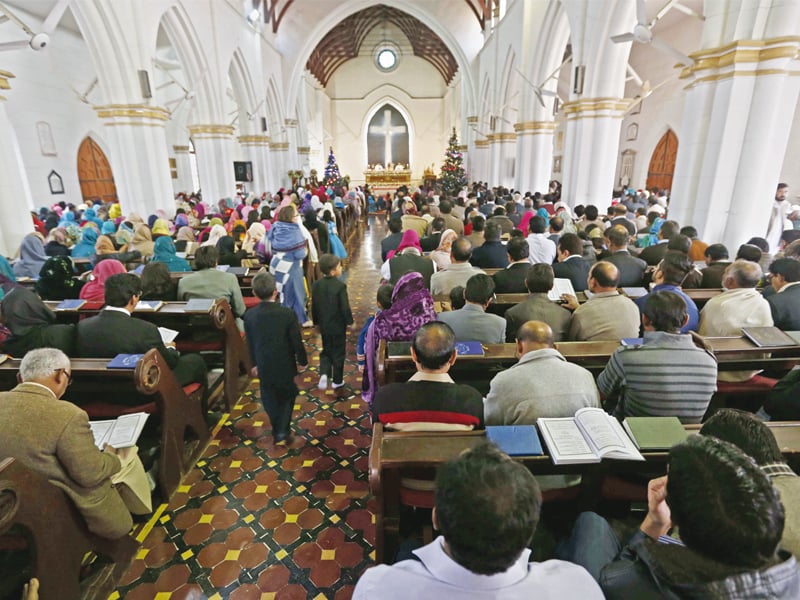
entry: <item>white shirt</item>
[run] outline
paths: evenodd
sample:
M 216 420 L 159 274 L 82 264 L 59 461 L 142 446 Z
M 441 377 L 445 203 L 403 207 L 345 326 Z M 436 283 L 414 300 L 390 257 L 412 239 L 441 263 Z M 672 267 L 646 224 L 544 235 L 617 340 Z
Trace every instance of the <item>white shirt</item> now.
M 529 255 L 528 259 L 531 264 L 535 264 L 539 263 L 550 264 L 554 262 L 556 255 L 556 245 L 549 237 L 546 233 L 539 234 L 531 233 L 526 238 L 529 245 Z
M 789 202 L 785 200 L 781 201 L 773 200 L 768 229 L 765 238 L 769 244 L 769 248 L 772 253 L 775 253 L 779 247 L 781 235 L 785 227 L 785 223 L 787 219 L 787 215 L 791 212 L 791 206 Z

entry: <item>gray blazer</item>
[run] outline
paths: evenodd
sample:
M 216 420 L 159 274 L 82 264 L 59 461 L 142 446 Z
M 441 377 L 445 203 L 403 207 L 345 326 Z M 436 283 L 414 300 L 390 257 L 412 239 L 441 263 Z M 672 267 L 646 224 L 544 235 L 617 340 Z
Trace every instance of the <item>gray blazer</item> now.
M 503 343 L 505 339 L 506 322 L 501 316 L 486 313 L 481 306 L 468 303 L 460 310 L 443 312 L 438 315 L 438 320 L 447 324 L 454 330 L 457 341 L 479 341 L 484 344 L 495 343 Z

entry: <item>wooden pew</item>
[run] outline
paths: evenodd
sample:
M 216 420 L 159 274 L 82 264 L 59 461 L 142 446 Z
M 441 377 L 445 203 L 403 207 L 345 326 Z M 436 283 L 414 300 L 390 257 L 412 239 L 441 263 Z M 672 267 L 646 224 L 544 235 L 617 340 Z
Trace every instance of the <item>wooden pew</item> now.
M 208 313 L 185 312 L 186 302 L 167 302 L 157 311 L 134 311 L 133 316 L 166 327 L 180 331 L 181 335 L 176 341 L 177 349 L 184 352 L 219 351 L 223 353 L 224 367 L 223 374 L 209 382 L 209 397 L 213 397 L 220 388 L 228 409 L 232 410 L 237 400 L 249 382 L 249 372 L 252 367 L 252 361 L 227 300 L 216 299 Z M 82 315 L 92 316 L 102 309 L 95 304 L 87 305 L 78 310 L 54 311 L 59 322 L 77 322 Z M 215 338 L 208 342 L 196 342 L 191 339 L 191 334 L 197 332 L 212 332 Z M 46 302 L 45 304 L 54 309 L 58 302 Z
M 73 380 L 63 399 L 82 407 L 92 419 L 107 419 L 133 412 L 146 412 L 159 415 L 162 426 L 160 448 L 158 483 L 161 492 L 167 500 L 178 486 L 182 477 L 194 464 L 210 440 L 210 432 L 201 409 L 200 399 L 194 394 L 188 395 L 180 386 L 163 358 L 157 350 L 152 349 L 140 360 L 135 369 L 108 369 L 106 366 L 110 359 L 70 359 Z M 0 365 L 0 386 L 5 390 L 12 389 L 15 385 L 21 359 L 8 359 Z M 137 393 L 145 397 L 139 406 L 128 406 L 104 402 L 103 398 L 120 393 Z M 184 441 L 187 430 L 192 432 L 197 441 L 188 448 Z
M 33 574 L 40 581 L 39 596 L 42 600 L 70 600 L 82 597 L 79 579 L 81 562 L 85 554 L 90 551 L 111 560 L 111 581 L 106 583 L 103 597 L 107 597 L 126 570 L 138 548 L 138 543 L 130 536 L 115 540 L 104 539 L 89 532 L 83 518 L 64 492 L 38 474 L 12 458 L 0 460 L 0 495 L 4 500 L 0 505 L 0 544 L 12 528 L 23 530 L 11 536 L 22 534 L 32 546 Z
M 376 563 L 381 563 L 392 558 L 398 540 L 399 528 L 399 494 L 401 473 L 405 469 L 434 468 L 485 440 L 485 432 L 385 432 L 380 422 L 373 425 L 373 434 L 369 458 L 369 479 L 371 492 L 375 498 L 375 543 Z M 662 468 L 668 458 L 668 451 L 643 452 L 647 462 L 605 460 L 599 463 L 574 465 L 554 465 L 548 455 L 519 457 L 512 457 L 526 465 L 534 475 L 569 474 L 582 474 L 582 487 L 591 489 L 584 490 L 584 497 L 599 499 L 599 483 L 604 475 L 610 473 L 651 473 Z M 767 422 L 786 458 L 791 459 L 800 457 L 800 422 Z M 700 425 L 685 425 L 687 431 L 696 432 Z M 542 442 L 542 446 L 546 453 L 546 445 Z
M 731 338 L 702 337 L 693 334 L 698 343 L 704 343 L 717 357 L 720 370 L 764 369 L 768 367 L 774 370 L 789 370 L 800 363 L 800 345 L 783 347 L 758 347 L 745 337 Z M 491 376 L 498 366 L 506 368 L 516 363 L 518 359 L 514 343 L 484 345 L 484 356 L 463 356 L 458 358 L 449 373 L 457 381 L 463 381 L 465 374 L 473 380 Z M 596 373 L 602 371 L 611 355 L 620 345 L 614 341 L 599 341 L 595 342 L 557 342 L 554 347 L 569 361 L 580 365 Z M 409 353 L 390 354 L 388 344 L 382 339 L 379 344 L 376 371 L 379 385 L 407 380 L 416 371 Z

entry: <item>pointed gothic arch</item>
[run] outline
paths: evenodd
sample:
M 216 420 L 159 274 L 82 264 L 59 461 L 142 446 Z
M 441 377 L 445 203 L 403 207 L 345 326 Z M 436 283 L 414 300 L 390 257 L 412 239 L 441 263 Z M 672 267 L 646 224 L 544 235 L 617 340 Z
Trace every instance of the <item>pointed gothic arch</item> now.
M 678 148 L 678 140 L 676 135 L 672 129 L 668 129 L 657 143 L 652 153 L 648 169 L 646 183 L 646 188 L 651 190 L 654 186 L 660 189 L 671 189 L 675 166 Z
M 361 127 L 361 134 L 363 153 L 363 163 L 366 167 L 368 163 L 369 155 L 367 150 L 368 146 L 368 137 L 369 125 L 378 112 L 382 110 L 384 106 L 388 105 L 399 113 L 405 122 L 407 128 L 408 140 L 408 160 L 406 161 L 409 165 L 413 165 L 414 155 L 414 139 L 416 128 L 413 120 L 408 109 L 395 98 L 384 96 L 373 104 L 367 111 Z
M 87 136 L 80 144 L 77 155 L 77 169 L 82 199 L 87 200 L 93 200 L 100 198 L 103 202 L 118 201 L 117 193 L 112 170 L 108 159 L 100 146 L 91 136 Z

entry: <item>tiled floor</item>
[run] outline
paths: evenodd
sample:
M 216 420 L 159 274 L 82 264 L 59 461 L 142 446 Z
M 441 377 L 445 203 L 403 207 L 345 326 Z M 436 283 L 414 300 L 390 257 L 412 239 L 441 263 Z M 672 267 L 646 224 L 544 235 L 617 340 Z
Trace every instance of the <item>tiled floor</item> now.
M 367 463 L 370 438 L 370 420 L 360 396 L 361 382 L 355 361 L 355 345 L 361 326 L 373 308 L 379 277 L 380 241 L 386 234 L 384 220 L 371 221 L 362 243 L 354 245 L 346 278 L 356 324 L 349 337 L 344 386 L 337 394 L 317 390 L 320 338 L 316 331 L 304 330 L 311 368 L 297 377 L 300 391 L 293 417 L 295 440 L 290 447 L 273 446 L 268 419 L 258 399 L 258 383 L 253 384 L 217 432 L 208 450 L 187 477 L 169 505 L 155 518 L 136 558 L 109 600 L 224 599 L 283 600 L 313 598 L 342 600 L 350 598 L 357 577 L 373 560 L 374 523 L 369 500 Z

